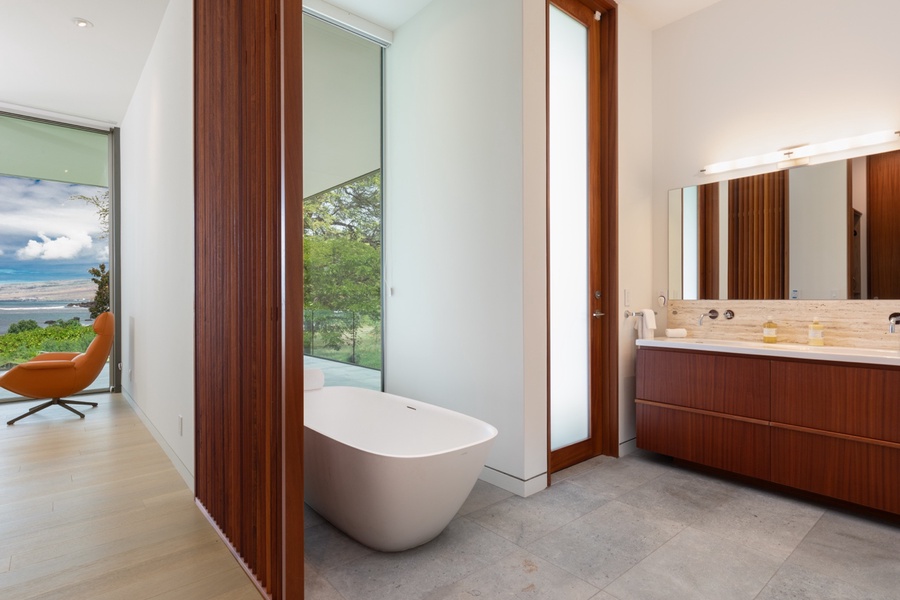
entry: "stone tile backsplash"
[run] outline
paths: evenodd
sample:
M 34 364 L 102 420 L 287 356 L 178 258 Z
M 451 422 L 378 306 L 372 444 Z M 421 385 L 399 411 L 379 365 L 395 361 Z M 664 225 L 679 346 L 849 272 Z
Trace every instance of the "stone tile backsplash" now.
M 762 327 L 768 316 L 772 316 L 778 327 L 778 342 L 807 344 L 808 326 L 816 315 L 824 326 L 825 345 L 834 346 L 900 350 L 900 325 L 894 335 L 889 333 L 888 318 L 891 313 L 900 311 L 900 300 L 702 300 L 696 301 L 672 300 L 668 302 L 667 328 L 686 328 L 689 337 L 723 340 L 762 341 Z M 706 319 L 698 326 L 699 316 L 715 308 L 720 313 L 716 320 Z M 723 313 L 730 309 L 736 314 L 732 320 L 726 320 Z M 664 328 L 656 331 L 657 337 L 665 337 Z

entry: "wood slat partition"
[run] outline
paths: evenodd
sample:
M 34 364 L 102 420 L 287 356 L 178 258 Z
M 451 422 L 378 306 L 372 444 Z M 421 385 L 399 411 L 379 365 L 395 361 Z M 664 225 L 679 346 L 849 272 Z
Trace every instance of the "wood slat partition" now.
M 788 178 L 786 170 L 736 179 L 729 181 L 729 266 L 728 297 L 735 299 L 759 299 L 786 298 L 787 281 L 788 215 Z
M 878 154 L 867 157 L 867 202 L 868 206 L 867 229 L 868 299 L 876 298 L 889 299 L 900 298 L 900 242 L 900 210 L 900 151 Z
M 699 266 L 698 297 L 704 299 L 719 299 L 719 183 L 712 183 L 698 186 L 698 229 L 699 233 L 698 248 L 698 254 Z
M 301 274 L 284 273 L 284 285 L 292 294 L 283 296 L 282 265 L 302 265 L 302 240 L 282 244 L 282 226 L 296 222 L 303 206 L 300 191 L 300 85 L 282 86 L 282 80 L 300 79 L 300 3 L 284 3 L 280 0 L 194 0 L 195 55 L 195 320 L 196 500 L 266 596 L 277 599 L 302 598 L 302 350 L 299 362 L 285 363 L 286 358 L 296 362 L 298 344 L 302 345 L 301 319 L 292 327 L 282 322 L 282 312 L 295 317 L 302 300 Z M 300 438 L 300 452 L 285 461 L 283 429 L 292 431 L 292 449 Z M 293 47 L 283 56 L 282 36 L 288 22 Z M 290 514 L 284 507 L 301 498 Z M 287 168 L 282 161 L 285 156 L 296 163 Z M 292 394 L 293 403 L 285 402 L 285 392 Z

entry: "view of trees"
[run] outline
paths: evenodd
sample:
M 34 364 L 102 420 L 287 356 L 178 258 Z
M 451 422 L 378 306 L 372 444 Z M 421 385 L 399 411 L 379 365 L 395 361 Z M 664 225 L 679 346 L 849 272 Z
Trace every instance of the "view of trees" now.
M 91 268 L 87 271 L 92 275 L 92 282 L 98 286 L 93 302 L 89 305 L 90 315 L 93 320 L 102 313 L 109 311 L 109 274 L 105 263 L 100 263 L 98 267 Z M 80 200 L 96 207 L 101 233 L 98 239 L 108 239 L 110 230 L 110 192 L 107 188 L 103 193 L 90 196 L 84 195 L 74 195 L 69 200 Z
M 69 320 L 60 320 L 50 324 L 46 327 L 40 327 L 36 321 L 31 319 L 23 320 L 11 324 L 6 334 L 0 336 L 0 365 L 23 363 L 42 352 L 83 352 L 96 335 L 92 326 L 84 326 L 77 317 Z
M 87 270 L 92 276 L 91 280 L 98 286 L 93 302 L 89 305 L 90 317 L 95 320 L 99 315 L 110 310 L 109 287 L 109 271 L 107 271 L 105 263 L 102 263 L 97 267 Z
M 377 369 L 381 368 L 381 175 L 379 170 L 304 200 L 304 350 L 306 354 L 347 362 Z

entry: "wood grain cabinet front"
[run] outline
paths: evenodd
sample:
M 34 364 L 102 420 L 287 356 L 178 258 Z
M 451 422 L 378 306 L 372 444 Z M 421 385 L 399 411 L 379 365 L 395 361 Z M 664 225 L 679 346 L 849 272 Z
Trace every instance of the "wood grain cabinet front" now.
M 769 383 L 769 366 L 767 361 L 708 353 L 639 349 L 636 374 L 637 398 L 637 446 L 684 460 L 767 480 L 770 472 L 770 446 L 768 421 L 770 416 Z
M 786 360 L 763 356 L 749 357 L 708 352 L 639 348 L 636 367 L 637 439 L 638 447 L 710 467 L 733 472 L 900 515 L 900 368 L 889 366 L 858 365 L 810 360 Z
M 777 483 L 889 512 L 900 513 L 900 371 L 894 369 L 805 362 L 771 361 L 772 385 L 772 480 Z

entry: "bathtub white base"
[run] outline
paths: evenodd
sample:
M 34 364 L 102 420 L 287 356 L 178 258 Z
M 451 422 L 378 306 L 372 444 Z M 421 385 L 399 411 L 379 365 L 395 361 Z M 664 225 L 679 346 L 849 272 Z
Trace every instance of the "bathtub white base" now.
M 337 528 L 368 547 L 385 552 L 403 551 L 426 543 L 441 533 L 454 517 L 470 493 L 485 462 L 497 430 L 490 425 L 464 415 L 398 396 L 354 388 L 326 388 L 305 393 L 304 462 L 304 492 L 306 503 Z

